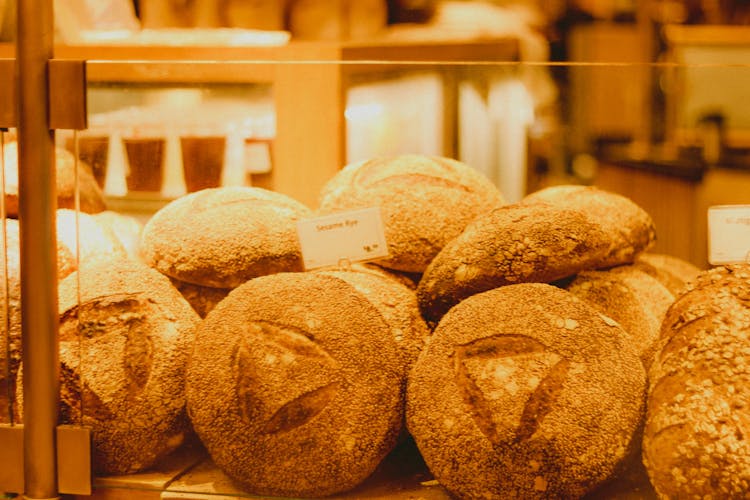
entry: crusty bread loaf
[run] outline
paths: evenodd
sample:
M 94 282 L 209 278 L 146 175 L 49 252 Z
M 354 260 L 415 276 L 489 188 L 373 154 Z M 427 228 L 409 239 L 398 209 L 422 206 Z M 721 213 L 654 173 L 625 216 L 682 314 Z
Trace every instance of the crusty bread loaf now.
M 343 280 L 320 273 L 278 273 L 253 279 L 236 288 L 206 316 L 197 331 L 195 345 L 189 366 L 187 387 L 188 411 L 194 428 L 217 465 L 252 494 L 296 497 L 323 496 L 351 489 L 369 476 L 395 443 L 402 424 L 404 378 L 396 343 L 382 315 L 368 300 Z
M 634 444 L 631 440 L 644 415 L 645 371 L 628 336 L 620 327 L 565 290 L 546 284 L 518 284 L 487 291 L 464 300 L 444 316 L 410 374 L 407 392 L 407 424 L 430 470 L 439 482 L 459 498 L 505 499 L 514 498 L 579 498 L 609 477 Z
M 7 305 L 2 301 L 5 293 L 0 293 L 0 319 L 2 323 L 0 339 L 0 423 L 8 422 L 10 417 L 8 409 L 9 405 L 14 399 L 16 375 L 21 361 L 22 352 L 21 337 L 21 308 L 20 229 L 18 219 L 5 219 L 5 236 L 6 250 L 0 256 L 0 284 L 5 287 L 7 279 Z M 59 241 L 57 247 L 57 278 L 61 280 L 76 270 L 76 262 L 70 250 Z M 0 242 L 0 253 L 4 247 Z M 7 321 L 5 315 L 6 309 L 8 314 Z M 11 359 L 6 359 L 8 352 Z M 7 274 L 3 271 L 7 268 Z
M 227 296 L 232 289 L 207 287 L 181 281 L 174 278 L 170 278 L 171 282 L 199 315 L 202 319 L 222 300 Z
M 56 227 L 58 244 L 67 248 L 71 255 L 80 259 L 76 268 L 85 270 L 95 262 L 119 260 L 129 258 L 126 249 L 110 227 L 99 223 L 94 215 L 67 209 L 58 209 L 56 213 Z
M 689 262 L 677 257 L 665 254 L 649 252 L 644 252 L 636 257 L 634 264 L 644 272 L 649 274 L 661 282 L 673 295 L 678 296 L 683 292 L 687 284 L 695 279 L 700 272 L 701 269 Z
M 592 186 L 568 185 L 560 185 L 546 188 L 530 194 L 523 199 L 524 204 L 540 201 L 568 208 L 584 211 L 600 223 L 611 239 L 612 247 L 610 265 L 616 265 L 626 262 L 632 262 L 637 255 L 653 246 L 656 236 L 653 220 L 649 214 L 627 197 Z
M 57 202 L 58 208 L 75 209 L 75 185 L 76 177 L 74 155 L 65 149 L 55 148 Z M 87 213 L 96 213 L 106 209 L 105 197 L 96 181 L 90 166 L 83 161 L 79 161 L 78 178 L 80 210 Z M 5 194 L 6 213 L 9 217 L 18 218 L 18 196 L 19 190 L 18 179 L 18 145 L 15 141 L 5 145 Z
M 277 272 L 303 270 L 302 257 L 296 231 L 296 220 L 313 215 L 308 208 L 288 196 L 260 188 L 246 187 L 223 187 L 201 190 L 174 200 L 153 215 L 144 227 L 141 242 L 142 256 L 147 263 L 167 276 L 186 282 L 214 288 L 233 288 L 254 277 Z
M 703 272 L 667 312 L 662 331 L 663 347 L 657 355 L 649 373 L 648 413 L 643 440 L 643 458 L 652 483 L 661 498 L 746 498 L 750 489 L 750 448 L 747 435 L 750 418 L 750 367 L 748 360 L 750 349 L 750 265 L 738 265 L 717 268 Z
M 646 368 L 650 366 L 660 338 L 660 328 L 667 310 L 674 301 L 674 296 L 657 279 L 642 271 L 634 265 L 624 265 L 604 270 L 586 271 L 579 273 L 576 277 L 565 289 L 591 305 L 601 313 L 618 322 L 631 337 Z
M 446 245 L 430 264 L 423 275 L 417 290 L 420 308 L 424 317 L 435 324 L 452 306 L 471 295 L 497 287 L 521 282 L 550 282 L 589 269 L 597 268 L 608 262 L 611 249 L 608 235 L 595 220 L 590 219 L 585 213 L 542 203 L 508 205 L 496 209 L 472 222 L 462 234 Z
M 381 206 L 385 234 L 390 253 L 389 258 L 378 261 L 381 266 L 402 271 L 421 273 L 447 242 L 459 235 L 468 223 L 478 216 L 503 203 L 500 193 L 491 182 L 470 166 L 448 158 L 414 155 L 405 155 L 353 163 L 344 168 L 328 181 L 321 191 L 319 203 L 321 213 Z
M 97 223 L 104 226 L 106 230 L 111 232 L 122 245 L 128 257 L 134 260 L 141 260 L 140 253 L 140 242 L 143 225 L 139 220 L 134 217 L 109 210 L 106 210 L 92 215 Z
M 354 265 L 347 269 L 325 269 L 318 272 L 341 279 L 363 295 L 377 308 L 390 327 L 393 336 L 401 352 L 405 376 L 408 372 L 426 343 L 431 333 L 420 313 L 415 292 L 396 279 L 378 270 L 373 266 Z
M 63 423 L 81 423 L 92 428 L 93 439 L 92 460 L 94 471 L 100 474 L 124 474 L 143 470 L 177 447 L 190 429 L 185 411 L 185 394 L 184 389 L 186 366 L 196 326 L 200 320 L 198 316 L 164 276 L 143 264 L 128 260 L 95 262 L 83 274 L 74 273 L 61 282 L 59 287 L 61 388 L 60 416 Z

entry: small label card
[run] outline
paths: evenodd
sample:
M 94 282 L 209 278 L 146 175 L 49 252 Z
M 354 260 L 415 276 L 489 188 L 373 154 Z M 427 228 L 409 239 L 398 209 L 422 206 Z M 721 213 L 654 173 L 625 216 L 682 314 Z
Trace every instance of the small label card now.
M 713 265 L 718 265 L 745 262 L 750 262 L 750 205 L 721 205 L 709 207 L 708 212 L 708 248 L 709 252 L 708 261 Z
M 297 227 L 305 268 L 309 270 L 318 268 L 371 260 L 387 257 L 389 253 L 385 237 L 380 208 L 375 207 L 349 211 L 298 221 Z

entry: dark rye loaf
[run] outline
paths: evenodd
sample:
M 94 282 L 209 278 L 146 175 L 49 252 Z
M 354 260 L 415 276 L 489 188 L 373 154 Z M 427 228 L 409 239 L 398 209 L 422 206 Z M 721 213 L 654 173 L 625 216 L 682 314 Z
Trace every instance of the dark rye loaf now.
M 432 473 L 441 484 L 460 498 L 482 499 L 579 498 L 609 478 L 634 445 L 633 437 L 644 415 L 645 371 L 629 338 L 616 323 L 606 318 L 565 290 L 546 284 L 518 284 L 495 289 L 469 297 L 444 316 L 410 374 L 407 391 L 407 425 Z
M 381 206 L 385 234 L 390 253 L 389 258 L 377 262 L 384 267 L 412 273 L 421 273 L 446 243 L 460 234 L 468 223 L 478 216 L 504 203 L 499 190 L 486 178 L 474 168 L 453 159 L 426 155 L 404 155 L 369 160 L 348 165 L 328 181 L 322 189 L 319 198 L 319 211 L 324 214 L 338 211 Z
M 399 350 L 390 327 L 369 300 L 343 280 L 320 273 L 278 273 L 253 279 L 230 292 L 206 317 L 197 331 L 194 351 L 189 365 L 187 385 L 188 411 L 194 428 L 215 462 L 227 474 L 253 494 L 292 497 L 326 496 L 354 488 L 370 475 L 395 444 L 402 426 L 405 376 Z
M 643 439 L 643 459 L 653 486 L 661 498 L 702 498 L 745 499 L 750 491 L 750 440 L 747 432 L 750 419 L 750 265 L 738 265 L 715 268 L 701 273 L 668 310 L 662 329 L 662 346 L 649 372 L 648 412 Z

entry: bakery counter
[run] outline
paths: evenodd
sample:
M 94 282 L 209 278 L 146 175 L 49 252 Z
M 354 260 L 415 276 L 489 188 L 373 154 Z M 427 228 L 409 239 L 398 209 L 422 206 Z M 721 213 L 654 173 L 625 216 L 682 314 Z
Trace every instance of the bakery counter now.
M 644 208 L 653 218 L 659 235 L 654 251 L 662 252 L 681 257 L 702 268 L 708 268 L 707 221 L 707 211 L 710 206 L 729 204 L 747 204 L 750 200 L 747 194 L 750 190 L 750 164 L 732 161 L 710 166 L 697 158 L 653 157 L 635 158 L 606 152 L 598 156 L 595 184 L 605 189 L 614 191 L 629 197 Z

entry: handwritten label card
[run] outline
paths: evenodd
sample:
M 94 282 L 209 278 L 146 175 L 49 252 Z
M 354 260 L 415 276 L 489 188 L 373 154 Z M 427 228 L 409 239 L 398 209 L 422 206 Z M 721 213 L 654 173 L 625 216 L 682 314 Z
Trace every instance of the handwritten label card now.
M 721 205 L 708 208 L 708 247 L 709 253 L 708 260 L 713 265 L 729 264 L 743 262 L 750 262 L 750 205 Z
M 389 254 L 379 207 L 369 208 L 338 213 L 320 217 L 298 221 L 297 227 L 305 268 L 309 270 L 318 268 L 371 260 L 387 257 Z

